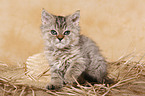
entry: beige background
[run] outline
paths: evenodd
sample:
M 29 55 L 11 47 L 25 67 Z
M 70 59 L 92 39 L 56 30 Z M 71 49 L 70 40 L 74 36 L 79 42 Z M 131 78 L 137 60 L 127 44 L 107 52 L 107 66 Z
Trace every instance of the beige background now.
M 98 45 L 102 51 L 103 55 L 107 58 L 108 61 L 116 61 L 122 56 L 134 51 L 143 54 L 145 53 L 144 49 L 145 47 L 145 0 L 0 0 L 0 61 L 2 61 L 11 64 L 16 64 L 16 63 L 21 65 L 26 59 L 29 56 L 43 51 L 43 41 L 41 37 L 40 27 L 41 23 L 41 12 L 42 8 L 44 8 L 51 13 L 58 15 L 67 15 L 79 10 L 81 11 L 81 19 L 80 23 L 81 27 L 81 33 L 93 39 Z

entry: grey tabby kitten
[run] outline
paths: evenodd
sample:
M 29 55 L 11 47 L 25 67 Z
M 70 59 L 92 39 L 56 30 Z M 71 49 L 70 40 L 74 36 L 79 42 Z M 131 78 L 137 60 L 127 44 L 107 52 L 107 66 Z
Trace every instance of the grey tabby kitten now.
M 95 43 L 90 39 L 84 36 L 85 35 L 80 35 L 80 28 L 79 24 L 80 16 L 80 12 L 78 11 L 71 15 L 65 16 L 56 16 L 51 14 L 47 12 L 43 9 L 42 14 L 42 24 L 41 29 L 45 44 L 45 50 L 44 52 L 50 66 L 51 74 L 51 81 L 47 87 L 50 90 L 59 89 L 64 86 L 63 85 L 64 83 L 69 84 L 71 84 L 75 82 L 75 78 L 76 80 L 82 76 L 86 79 L 89 78 L 93 81 L 97 81 L 99 83 L 103 83 L 103 80 L 106 75 L 106 62 L 100 53 L 99 49 L 98 48 Z

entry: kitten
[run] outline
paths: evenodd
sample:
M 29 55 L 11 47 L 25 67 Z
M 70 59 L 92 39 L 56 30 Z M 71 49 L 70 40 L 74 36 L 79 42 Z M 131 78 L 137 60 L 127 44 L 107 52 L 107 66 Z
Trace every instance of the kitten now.
M 71 15 L 65 16 L 56 16 L 51 14 L 47 12 L 43 9 L 42 14 L 42 27 L 41 25 L 42 34 L 45 44 L 45 50 L 44 52 L 50 66 L 51 76 L 51 81 L 47 87 L 50 90 L 56 90 L 62 88 L 64 83 L 69 84 L 75 83 L 75 79 L 77 79 L 81 76 L 84 76 L 85 80 L 89 77 L 92 81 L 96 81 L 99 83 L 103 83 L 103 80 L 106 75 L 106 62 L 104 58 L 100 53 L 99 49 L 93 41 L 87 37 L 83 36 L 85 35 L 80 35 L 80 28 L 79 24 L 80 16 L 80 12 L 78 11 Z

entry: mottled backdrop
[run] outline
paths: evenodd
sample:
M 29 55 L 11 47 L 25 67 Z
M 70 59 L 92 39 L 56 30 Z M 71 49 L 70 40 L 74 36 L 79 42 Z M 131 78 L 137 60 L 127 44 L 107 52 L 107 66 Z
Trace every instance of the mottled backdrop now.
M 58 15 L 67 15 L 79 10 L 81 11 L 81 18 L 80 23 L 81 29 L 81 33 L 93 39 L 97 43 L 105 57 L 106 57 L 108 61 L 113 61 L 117 60 L 122 56 L 127 54 L 133 51 L 140 52 L 144 53 L 145 45 L 145 0 L 0 0 L 0 61 L 2 61 L 11 64 L 16 64 L 16 63 L 21 65 L 26 59 L 29 56 L 43 51 L 43 41 L 41 37 L 40 27 L 41 23 L 41 14 L 42 8 L 44 8 L 51 13 Z

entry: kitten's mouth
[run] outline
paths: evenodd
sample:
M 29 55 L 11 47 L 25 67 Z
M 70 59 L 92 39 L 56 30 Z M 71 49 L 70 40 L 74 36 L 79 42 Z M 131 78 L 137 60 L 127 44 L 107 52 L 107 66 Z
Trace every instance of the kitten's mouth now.
M 58 43 L 62 43 L 60 40 Z
M 58 42 L 56 45 L 57 48 L 64 48 L 65 46 L 66 45 L 61 42 Z
M 60 41 L 56 44 L 62 44 L 64 43 Z

